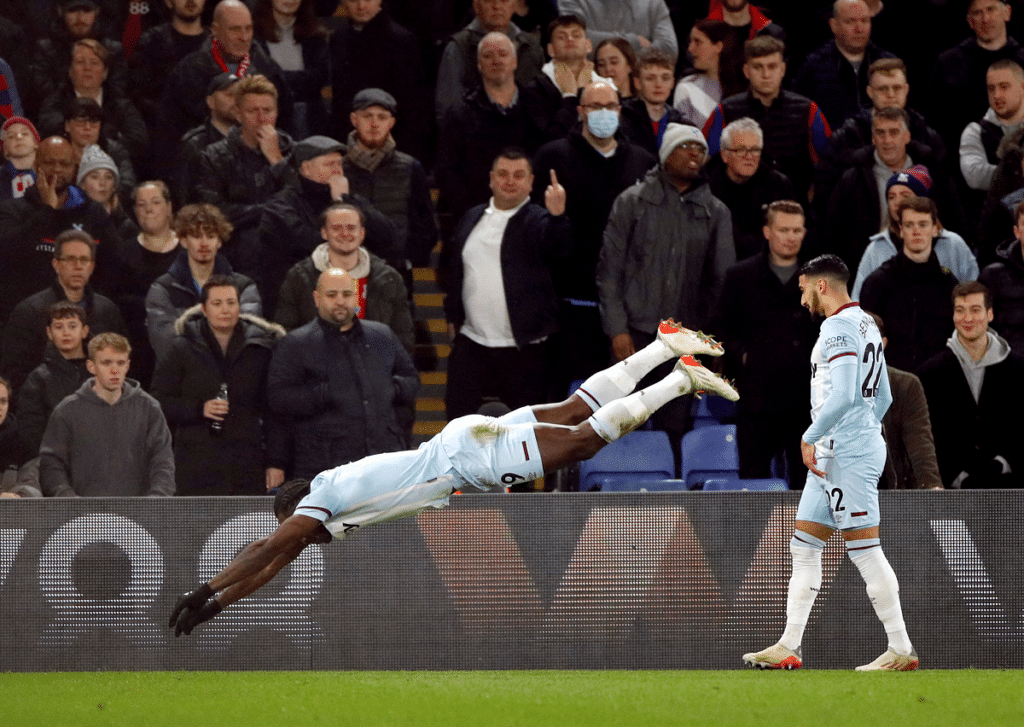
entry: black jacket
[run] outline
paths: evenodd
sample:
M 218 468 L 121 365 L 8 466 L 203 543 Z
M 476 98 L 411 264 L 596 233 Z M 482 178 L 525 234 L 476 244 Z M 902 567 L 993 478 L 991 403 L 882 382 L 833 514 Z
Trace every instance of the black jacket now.
M 333 203 L 329 185 L 317 183 L 299 174 L 295 185 L 289 185 L 273 196 L 263 206 L 260 223 L 260 240 L 263 269 L 261 288 L 267 311 L 273 311 L 279 289 L 291 267 L 307 257 L 323 242 L 319 218 L 323 211 Z M 362 196 L 349 194 L 342 197 L 340 201 L 354 205 L 364 213 L 366 235 L 364 241 L 365 247 L 397 269 L 405 269 L 405 252 L 403 244 L 391 222 Z
M 42 202 L 37 186 L 27 189 L 23 197 L 0 202 L 0 281 L 0 321 L 5 321 L 16 304 L 28 296 L 48 286 L 53 280 L 53 241 L 60 233 L 73 228 L 83 229 L 98 240 L 96 278 L 103 279 L 106 267 L 113 267 L 110 254 L 116 251 L 116 233 L 110 219 L 103 206 L 87 197 L 76 187 L 69 188 L 69 207 L 55 210 Z
M 162 128 L 159 134 L 164 142 L 176 143 L 186 131 L 201 124 L 209 113 L 205 102 L 208 85 L 215 76 L 223 72 L 212 56 L 211 39 L 207 39 L 199 50 L 188 55 L 179 61 L 165 81 L 159 112 Z M 286 131 L 291 130 L 292 110 L 292 98 L 280 66 L 267 55 L 258 44 L 253 43 L 250 50 L 251 60 L 248 73 L 265 75 L 273 82 L 279 93 L 277 127 Z
M 356 319 L 351 330 L 342 332 L 318 318 L 281 338 L 272 359 L 267 381 L 268 400 L 272 411 L 287 420 L 294 441 L 293 476 L 310 479 L 320 472 L 373 454 L 400 450 L 406 447 L 405 437 L 396 417 L 396 409 L 413 402 L 419 383 L 419 376 L 409 356 L 396 336 L 384 324 Z
M 713 195 L 722 201 L 731 211 L 737 261 L 753 256 L 763 250 L 765 242 L 763 231 L 766 205 L 777 200 L 792 200 L 794 196 L 793 184 L 784 174 L 763 164 L 759 166 L 753 177 L 743 184 L 737 184 L 728 177 L 726 165 L 716 156 L 707 167 L 710 188 Z M 805 247 L 809 241 L 805 239 Z
M 525 107 L 533 122 L 540 131 L 545 142 L 563 138 L 579 121 L 579 114 L 577 110 L 579 103 L 577 95 L 565 96 L 546 73 L 541 72 L 535 78 L 522 88 L 522 99 Z
M 614 201 L 623 190 L 643 179 L 648 170 L 657 165 L 658 157 L 619 136 L 616 151 L 611 157 L 604 157 L 582 136 L 581 125 L 577 125 L 567 136 L 544 145 L 538 150 L 534 162 L 534 186 L 532 197 L 535 204 L 544 205 L 544 192 L 550 183 L 550 171 L 554 169 L 560 183 L 567 191 L 565 215 L 572 224 L 572 245 L 569 255 L 552 269 L 558 296 L 596 302 L 598 298 L 596 283 L 596 268 L 603 240 L 604 229 Z
M 508 222 L 502 239 L 500 257 L 506 302 L 517 346 L 522 347 L 557 332 L 558 302 L 550 272 L 551 262 L 565 257 L 571 247 L 571 226 L 566 214 L 554 216 L 540 206 L 527 202 Z M 485 213 L 486 205 L 480 205 L 469 211 L 458 225 L 450 245 L 445 246 L 444 254 L 445 311 L 448 322 L 459 329 L 467 317 L 462 296 L 464 274 L 462 253 L 468 238 Z
M 970 478 L 964 484 L 970 487 L 985 486 L 984 472 L 997 454 L 1009 462 L 1018 487 L 1023 484 L 1024 458 L 1020 444 L 1019 428 L 1008 424 L 1008 413 L 1021 411 L 1024 406 L 1024 359 L 1012 351 L 1004 361 L 986 367 L 979 398 L 975 401 L 960 362 L 950 348 L 945 348 L 922 365 L 918 374 L 926 392 L 940 473 L 947 488 L 963 471 L 983 476 Z
M 259 149 L 251 149 L 242 141 L 240 127 L 233 127 L 225 138 L 208 146 L 201 156 L 199 176 L 195 181 L 193 201 L 214 204 L 226 215 L 237 233 L 240 229 L 251 229 L 259 226 L 264 203 L 281 190 L 297 183 L 297 174 L 291 161 L 292 139 L 282 131 L 278 131 L 280 149 L 284 158 L 272 166 Z
M 473 206 L 486 202 L 490 195 L 489 174 L 494 160 L 500 151 L 510 146 L 520 146 L 530 154 L 534 153 L 543 141 L 543 136 L 526 111 L 522 99 L 503 112 L 493 103 L 482 88 L 475 88 L 466 94 L 461 102 L 452 108 L 440 130 L 436 170 L 438 184 L 444 209 L 455 220 L 459 220 Z
M 313 35 L 300 42 L 304 66 L 303 70 L 295 71 L 282 70 L 283 78 L 294 104 L 303 103 L 306 109 L 306 123 L 310 135 L 327 133 L 328 116 L 326 103 L 323 98 L 323 89 L 330 84 L 330 54 L 326 36 Z M 253 43 L 259 45 L 266 55 L 270 56 L 265 40 L 258 39 Z
M 345 158 L 344 169 L 352 194 L 363 198 L 390 220 L 407 256 L 415 266 L 429 266 L 431 253 L 438 240 L 438 234 L 427 176 L 420 162 L 408 154 L 395 150 L 384 157 L 372 173 Z
M 656 156 L 659 152 L 659 144 L 645 103 L 641 97 L 623 99 L 620 117 L 620 127 L 624 136 L 631 142 Z M 665 109 L 668 116 L 666 123 L 678 123 L 693 126 L 679 110 L 668 104 Z
M 952 291 L 958 281 L 948 269 L 941 267 L 934 252 L 925 263 L 912 262 L 900 249 L 896 256 L 886 261 L 865 280 L 861 291 L 860 304 L 864 310 L 878 314 L 884 321 L 888 342 L 885 353 L 886 360 L 895 367 L 915 373 L 922 363 L 942 350 L 948 337 L 953 314 Z
M 711 328 L 724 345 L 726 374 L 735 378 L 742 393 L 740 407 L 743 412 L 761 414 L 786 411 L 797 401 L 806 399 L 810 383 L 809 356 L 820 331 L 808 312 L 801 304 L 797 273 L 784 285 L 772 270 L 766 243 L 762 242 L 762 250 L 752 257 L 737 262 L 726 273 Z
M 821 216 L 825 215 L 830 196 L 843 172 L 856 164 L 853 157 L 856 151 L 872 144 L 871 110 L 867 109 L 847 119 L 839 128 L 834 130 L 815 170 L 815 194 L 816 208 Z M 911 140 L 929 148 L 934 165 L 945 164 L 947 155 L 946 146 L 938 132 L 929 125 L 921 114 L 910 108 L 906 108 L 910 121 Z
M 37 455 L 51 412 L 64 398 L 74 393 L 91 376 L 85 365 L 85 359 L 68 360 L 64 358 L 52 343 L 48 343 L 44 353 L 43 362 L 31 371 L 19 391 L 17 400 L 20 429 L 23 439 L 33 456 Z
M 349 119 L 355 94 L 365 88 L 381 88 L 395 97 L 400 121 L 393 132 L 400 148 L 421 159 L 427 149 L 433 125 L 427 77 L 421 58 L 419 42 L 414 34 L 394 21 L 385 7 L 360 30 L 355 30 L 347 19 L 338 22 L 330 41 L 333 132 L 330 136 L 344 140 L 352 127 Z
M 817 102 L 832 128 L 838 128 L 849 118 L 873 106 L 866 93 L 868 82 L 868 70 L 872 62 L 882 58 L 895 58 L 894 54 L 869 41 L 858 71 L 854 71 L 853 65 L 842 55 L 833 39 L 808 55 L 793 81 L 793 90 Z
M 830 198 L 826 215 L 824 243 L 827 251 L 841 256 L 851 270 L 856 270 L 870 237 L 882 229 L 878 184 L 874 175 L 875 147 L 869 144 L 852 155 L 854 165 L 843 173 Z M 911 140 L 906 151 L 914 163 L 926 166 L 932 177 L 931 197 L 935 200 L 944 228 L 963 234 L 966 228 L 962 207 L 953 182 L 945 171 L 945 167 L 935 159 L 931 149 Z
M 369 273 L 367 277 L 366 309 L 364 319 L 384 323 L 396 334 L 408 352 L 412 355 L 415 335 L 405 286 L 399 273 L 380 258 L 367 250 L 369 258 Z M 288 272 L 278 297 L 273 320 L 288 330 L 293 330 L 317 318 L 317 311 L 312 295 L 321 272 L 310 256 L 296 263 Z
M 101 130 L 104 138 L 117 142 L 128 150 L 133 160 L 137 163 L 148 155 L 150 142 L 149 134 L 142 114 L 133 102 L 119 89 L 104 83 L 103 91 L 102 118 Z M 63 135 L 65 111 L 68 105 L 75 97 L 75 92 L 70 83 L 64 83 L 44 100 L 39 115 L 39 131 L 42 136 Z
M 984 266 L 978 280 L 988 286 L 992 294 L 992 307 L 994 314 L 992 328 L 1005 338 L 1015 352 L 1024 353 L 1024 259 L 1021 252 L 1021 242 L 1014 238 L 1002 244 L 996 251 L 1000 261 Z
M 142 34 L 128 63 L 128 91 L 142 114 L 151 133 L 157 128 L 159 117 L 159 106 L 166 79 L 180 60 L 201 48 L 210 33 L 204 28 L 201 34 L 194 36 L 183 35 L 175 30 L 172 23 L 168 22 L 148 29 Z
M 64 290 L 57 282 L 28 297 L 15 307 L 3 331 L 0 371 L 17 389 L 32 370 L 42 362 L 48 341 L 45 329 L 50 321 L 48 311 L 51 305 L 67 299 Z M 91 287 L 87 285 L 83 299 L 79 304 L 87 313 L 90 336 L 110 332 L 127 335 L 127 327 L 117 306 L 108 298 L 95 292 Z
M 174 438 L 176 493 L 180 495 L 264 495 L 264 467 L 286 468 L 288 456 L 286 433 L 270 414 L 266 402 L 266 376 L 277 340 L 285 335 L 284 328 L 254 316 L 246 315 L 238 322 L 225 354 L 213 335 L 200 309 L 194 306 L 181 315 L 175 325 L 176 335 L 165 355 L 159 357 L 153 379 L 152 393 L 160 403 Z M 205 402 L 216 397 L 222 383 L 227 383 L 229 410 L 218 436 L 211 432 L 212 421 L 202 416 Z

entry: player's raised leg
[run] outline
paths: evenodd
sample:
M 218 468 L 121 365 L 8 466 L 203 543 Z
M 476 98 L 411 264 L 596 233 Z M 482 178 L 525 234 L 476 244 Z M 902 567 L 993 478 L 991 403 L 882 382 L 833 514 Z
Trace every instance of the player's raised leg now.
M 641 379 L 660 364 L 682 356 L 706 355 L 719 356 L 724 352 L 722 346 L 711 337 L 701 332 L 692 331 L 670 319 L 661 322 L 656 339 L 647 346 L 621 361 L 592 375 L 565 401 L 554 404 L 533 406 L 532 411 L 538 422 L 569 425 L 580 424 L 603 406 L 632 393 Z
M 733 401 L 738 400 L 739 395 L 729 382 L 710 371 L 691 356 L 683 356 L 665 378 L 641 390 L 624 397 L 617 398 L 595 410 L 585 421 L 575 426 L 546 426 L 543 422 L 535 426 L 537 441 L 545 471 L 552 471 L 566 465 L 592 457 L 607 444 L 638 428 L 656 411 L 670 401 L 684 394 L 700 392 L 715 393 Z

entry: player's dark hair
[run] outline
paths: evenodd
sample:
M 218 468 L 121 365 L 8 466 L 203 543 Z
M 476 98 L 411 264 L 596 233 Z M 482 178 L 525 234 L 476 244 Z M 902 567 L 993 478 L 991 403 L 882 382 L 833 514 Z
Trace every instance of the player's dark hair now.
M 811 279 L 824 278 L 847 284 L 850 278 L 850 273 L 848 268 L 841 258 L 833 254 L 824 254 L 809 261 L 801 267 L 798 274 Z
M 978 281 L 969 281 L 956 285 L 953 290 L 951 298 L 955 304 L 956 298 L 965 298 L 970 295 L 975 294 L 982 294 L 984 299 L 984 305 L 986 310 L 992 310 L 992 294 L 990 289 L 985 285 Z
M 292 479 L 279 486 L 274 499 L 274 513 L 276 518 L 290 517 L 301 499 L 310 493 L 310 481 L 303 479 Z

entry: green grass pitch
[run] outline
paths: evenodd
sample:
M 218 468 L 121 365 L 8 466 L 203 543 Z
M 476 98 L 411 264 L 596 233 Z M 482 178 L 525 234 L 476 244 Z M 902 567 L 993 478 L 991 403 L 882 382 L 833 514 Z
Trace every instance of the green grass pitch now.
M 915 725 L 969 727 L 1024 726 L 1024 670 L 967 670 L 952 671 L 924 670 L 912 673 L 860 673 L 844 671 L 755 672 L 751 671 L 547 671 L 459 672 L 123 672 L 31 674 L 0 673 L 0 724 L 4 727 L 70 726 L 137 727 L 261 727 L 322 725 L 509 726 L 693 725 L 727 727 L 743 725 L 911 727 Z

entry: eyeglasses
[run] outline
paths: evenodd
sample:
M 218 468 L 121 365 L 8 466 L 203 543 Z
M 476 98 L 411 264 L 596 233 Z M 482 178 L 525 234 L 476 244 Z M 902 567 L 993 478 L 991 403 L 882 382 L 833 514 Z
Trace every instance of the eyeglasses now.
M 86 256 L 66 256 L 58 258 L 58 261 L 71 265 L 76 265 L 87 266 L 93 262 L 93 258 Z
M 726 150 L 741 156 L 756 156 L 761 154 L 763 150 L 763 147 L 735 147 L 731 148 L 727 148 Z

